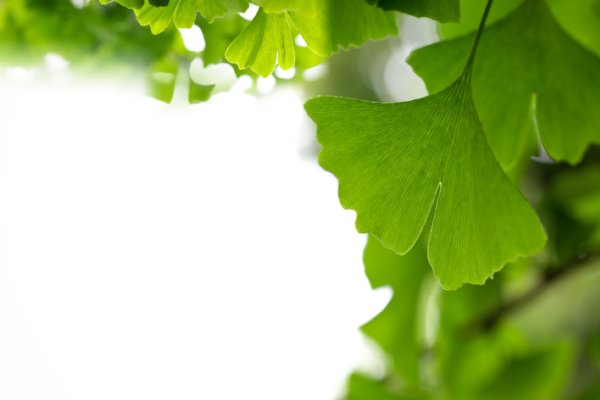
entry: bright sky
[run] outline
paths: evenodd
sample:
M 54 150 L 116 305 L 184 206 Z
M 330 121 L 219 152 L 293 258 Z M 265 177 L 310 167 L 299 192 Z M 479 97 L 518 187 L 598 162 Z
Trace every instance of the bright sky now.
M 0 134 L 0 398 L 4 400 L 37 399 L 83 400 L 190 399 L 332 400 L 341 393 L 346 375 L 354 367 L 379 368 L 356 328 L 382 309 L 390 294 L 370 291 L 361 262 L 364 237 L 354 231 L 354 213 L 342 209 L 338 202 L 336 181 L 305 154 L 314 128 L 304 115 L 300 94 L 289 89 L 275 92 L 260 100 L 239 92 L 218 94 L 210 103 L 194 106 L 167 106 L 130 91 L 104 85 L 73 83 L 68 77 L 46 85 L 30 81 L 25 71 L 16 71 L 0 92 L 1 125 Z

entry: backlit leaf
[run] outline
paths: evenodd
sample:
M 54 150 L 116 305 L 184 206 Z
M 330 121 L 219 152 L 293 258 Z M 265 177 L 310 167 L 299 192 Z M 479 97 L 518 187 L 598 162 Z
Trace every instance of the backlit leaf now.
M 237 64 L 242 69 L 250 67 L 259 75 L 266 76 L 272 72 L 277 62 L 284 69 L 289 69 L 294 65 L 295 61 L 294 43 L 289 23 L 289 17 L 288 13 L 267 14 L 261 10 L 252 21 L 229 46 L 225 54 L 228 60 Z
M 380 39 L 396 33 L 397 29 L 394 16 L 368 4 L 363 0 L 330 0 L 301 2 L 286 0 L 267 0 L 260 2 L 264 7 L 255 18 L 232 44 L 226 53 L 227 60 L 238 65 L 242 68 L 250 68 L 264 77 L 272 72 L 275 65 L 274 60 L 278 59 L 283 69 L 293 66 L 293 50 L 290 55 L 288 43 L 290 35 L 298 33 L 302 36 L 311 51 L 323 57 L 329 56 L 340 49 L 361 45 L 368 40 Z
M 474 100 L 492 149 L 501 163 L 506 168 L 511 167 L 523 153 L 532 112 L 535 117 L 543 145 L 552 158 L 574 163 L 580 160 L 584 151 L 591 143 L 600 142 L 600 58 L 584 48 L 566 34 L 558 24 L 543 0 L 528 0 L 510 15 L 487 28 L 482 38 L 473 73 Z M 468 55 L 473 35 L 435 44 L 416 51 L 409 57 L 409 62 L 426 83 L 431 93 L 439 91 L 459 75 Z
M 305 107 L 310 117 L 316 122 L 318 138 L 323 147 L 319 159 L 322 166 L 336 175 L 339 181 L 339 195 L 342 205 L 357 212 L 356 227 L 361 232 L 369 232 L 381 240 L 385 246 L 401 254 L 407 253 L 418 239 L 431 212 L 433 217 L 428 247 L 428 258 L 435 274 L 445 289 L 455 289 L 466 283 L 481 284 L 509 261 L 538 252 L 544 246 L 545 234 L 533 210 L 503 172 L 488 146 L 471 97 L 468 76 L 464 75 L 451 86 L 434 95 L 404 103 L 378 103 L 345 98 L 318 97 L 308 101 Z
M 158 7 L 153 5 L 147 0 L 143 7 L 135 11 L 140 24 L 145 26 L 150 25 L 152 32 L 157 34 L 163 31 L 173 23 L 180 28 L 188 28 L 193 25 L 198 11 L 205 18 L 210 21 L 231 12 L 244 12 L 248 6 L 247 0 L 170 0 L 166 6 Z

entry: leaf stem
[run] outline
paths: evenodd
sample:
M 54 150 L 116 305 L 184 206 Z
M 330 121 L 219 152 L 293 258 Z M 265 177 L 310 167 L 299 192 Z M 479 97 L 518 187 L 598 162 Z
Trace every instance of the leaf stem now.
M 467 62 L 463 71 L 463 76 L 470 78 L 475 58 L 481 37 L 483 32 L 485 28 L 486 22 L 490 12 L 494 0 L 488 0 L 481 19 L 476 36 L 471 49 Z

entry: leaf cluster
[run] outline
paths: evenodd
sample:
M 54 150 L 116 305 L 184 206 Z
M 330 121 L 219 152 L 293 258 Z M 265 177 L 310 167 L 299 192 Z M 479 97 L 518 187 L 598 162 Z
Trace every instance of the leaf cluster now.
M 170 102 L 179 83 L 184 81 L 190 103 L 207 100 L 215 92 L 228 89 L 238 77 L 264 78 L 294 68 L 298 83 L 303 72 L 332 58 L 330 80 L 342 75 L 344 92 L 360 93 L 364 81 L 347 78 L 351 64 L 334 59 L 341 50 L 364 48 L 367 42 L 397 35 L 407 15 L 435 20 L 441 41 L 413 51 L 407 61 L 424 83 L 430 95 L 409 101 L 387 103 L 334 96 L 315 97 L 306 103 L 306 111 L 316 124 L 321 166 L 338 177 L 341 206 L 356 211 L 356 229 L 369 235 L 364 257 L 366 274 L 374 288 L 390 287 L 394 294 L 384 310 L 361 328 L 386 354 L 386 372 L 378 377 L 357 371 L 348 379 L 348 400 L 407 399 L 591 399 L 600 396 L 600 319 L 597 314 L 600 240 L 600 130 L 600 2 L 596 0 L 505 0 L 494 4 L 489 0 L 101 0 L 76 6 L 69 0 L 13 0 L 0 3 L 0 57 L 3 65 L 36 65 L 49 53 L 60 54 L 76 69 L 87 71 L 122 68 L 130 73 L 143 68 L 153 97 Z M 180 30 L 195 26 L 201 30 L 206 45 L 202 51 L 186 49 Z M 374 91 L 356 97 L 374 97 Z

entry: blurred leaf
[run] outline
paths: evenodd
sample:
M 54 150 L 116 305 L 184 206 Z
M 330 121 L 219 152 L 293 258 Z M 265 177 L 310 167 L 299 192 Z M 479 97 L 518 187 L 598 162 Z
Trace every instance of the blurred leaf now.
M 579 243 L 588 247 L 595 248 L 600 248 L 600 165 L 592 165 L 576 169 L 565 171 L 558 175 L 550 189 L 550 193 L 556 201 L 560 203 L 569 214 L 573 218 L 585 227 L 590 227 L 590 233 L 582 228 L 577 231 L 582 235 Z M 584 250 L 583 245 L 581 250 Z
M 428 256 L 435 275 L 445 289 L 455 289 L 466 283 L 481 284 L 509 261 L 538 252 L 544 246 L 545 234 L 533 210 L 503 172 L 489 148 L 472 102 L 469 81 L 465 76 L 436 95 L 404 103 L 379 103 L 335 97 L 318 97 L 306 102 L 306 110 L 318 126 L 317 137 L 323 147 L 319 159 L 322 167 L 338 176 L 340 200 L 343 206 L 357 211 L 356 227 L 359 231 L 371 233 L 400 255 L 407 253 L 418 239 L 432 210 L 434 214 L 429 241 Z
M 548 400 L 562 398 L 562 392 L 570 374 L 574 354 L 573 349 L 567 342 L 560 342 L 544 350 L 528 350 L 527 354 L 515 357 L 509 361 L 491 383 L 483 388 L 475 398 L 490 400 Z
M 439 29 L 440 36 L 444 39 L 451 39 L 468 34 L 477 29 L 480 21 L 482 12 L 486 4 L 487 0 L 460 0 L 460 21 L 440 24 Z M 503 0 L 501 1 L 495 1 L 488 17 L 488 25 L 505 16 L 519 6 L 525 0 Z
M 173 23 L 180 28 L 190 28 L 194 23 L 198 12 L 209 21 L 213 21 L 216 18 L 232 12 L 244 12 L 248 6 L 247 0 L 170 0 L 166 6 L 160 7 L 153 6 L 146 0 L 145 6 L 135 11 L 140 24 L 144 26 L 149 25 L 153 34 L 157 34 L 161 33 Z
M 252 0 L 252 2 L 260 6 L 262 10 L 268 13 L 281 13 L 286 11 L 290 11 L 311 12 L 317 7 L 317 3 L 323 0 L 304 0 L 300 1 L 296 0 Z
M 98 1 L 102 4 L 107 4 L 114 1 L 115 2 L 124 6 L 125 7 L 132 9 L 136 9 L 141 8 L 144 4 L 144 0 L 100 0 Z
M 423 280 L 429 272 L 425 250 L 422 246 L 417 245 L 405 256 L 400 256 L 382 246 L 376 238 L 370 236 L 364 252 L 364 261 L 366 273 L 373 288 L 377 288 L 389 285 L 393 290 L 393 297 L 383 311 L 360 328 L 362 331 L 376 342 L 394 360 L 394 368 L 406 386 L 417 386 L 419 381 L 419 364 L 421 352 L 421 347 L 417 333 L 417 323 L 420 318 L 417 314 Z
M 505 335 L 474 333 L 464 329 L 471 326 L 472 322 L 480 319 L 496 309 L 501 303 L 501 286 L 499 280 L 491 280 L 484 286 L 475 286 L 467 285 L 454 292 L 442 292 L 438 300 L 440 317 L 438 337 L 433 351 L 436 356 L 436 372 L 442 388 L 447 398 L 469 399 L 468 394 L 473 393 L 483 384 L 492 380 L 501 369 L 502 365 L 501 347 L 502 342 L 512 338 Z
M 571 35 L 585 47 L 593 51 L 600 56 L 600 14 L 594 11 L 598 6 L 597 0 L 579 0 L 575 2 L 571 0 L 549 0 L 549 5 L 560 23 Z
M 150 71 L 148 80 L 149 86 L 149 94 L 153 97 L 161 101 L 168 103 L 172 101 L 176 84 L 179 65 L 176 61 L 170 58 L 165 58 L 156 63 Z
M 527 137 L 530 115 L 530 103 L 534 102 L 534 112 L 541 139 L 547 152 L 555 159 L 574 163 L 580 160 L 584 151 L 590 143 L 600 142 L 600 59 L 573 40 L 562 30 L 543 0 L 528 0 L 508 17 L 488 27 L 483 35 L 473 74 L 473 96 L 490 144 L 501 164 L 506 168 L 512 166 L 522 155 Z M 414 51 L 408 61 L 425 81 L 430 92 L 438 92 L 459 75 L 468 55 L 473 36 L 461 38 L 436 44 Z
M 288 0 L 260 1 L 266 8 L 262 9 L 250 24 L 230 46 L 226 54 L 227 59 L 243 68 L 250 68 L 262 76 L 272 73 L 277 57 L 283 69 L 293 66 L 294 55 L 293 48 L 293 38 L 297 32 L 303 37 L 311 51 L 326 58 L 341 48 L 362 45 L 366 40 L 379 39 L 397 33 L 394 15 L 368 5 L 362 0 L 330 0 L 299 2 L 292 2 Z
M 492 330 L 473 331 L 465 330 L 471 323 L 489 315 L 502 304 L 501 286 L 499 281 L 493 281 L 484 287 L 467 286 L 455 292 L 444 292 L 440 297 L 440 333 L 435 350 L 438 354 L 439 370 L 446 398 L 467 400 L 496 399 L 527 400 L 531 399 L 548 400 L 560 398 L 572 371 L 575 352 L 571 342 L 560 339 L 539 344 L 536 338 L 529 340 L 520 330 L 508 325 L 495 326 Z
M 203 19 L 198 19 L 197 23 L 201 29 L 205 38 L 206 46 L 201 55 L 205 65 L 218 63 L 225 60 L 225 51 L 229 45 L 234 39 L 244 28 L 249 23 L 237 14 L 230 14 L 211 23 Z
M 460 15 L 459 0 L 367 0 L 368 4 L 373 4 L 385 10 L 393 10 L 398 11 L 419 17 L 428 17 L 442 22 L 453 21 L 459 21 Z
M 429 398 L 429 396 L 421 395 L 404 395 L 398 394 L 388 388 L 384 381 L 377 380 L 360 373 L 353 373 L 349 378 L 348 383 L 346 400 L 422 400 Z
M 191 78 L 189 81 L 188 98 L 189 104 L 194 104 L 207 101 L 211 96 L 212 92 L 214 88 L 214 85 L 202 85 L 196 84 Z
M 600 14 L 594 12 L 598 0 L 548 0 L 548 4 L 560 24 L 570 35 L 587 48 L 600 54 Z M 452 39 L 467 34 L 476 29 L 479 23 L 481 12 L 487 0 L 460 0 L 461 18 L 459 23 L 449 23 L 441 24 L 439 28 L 441 36 L 445 39 Z M 524 0 L 504 0 L 495 2 L 488 20 L 489 24 L 505 16 L 522 4 Z
M 130 11 L 116 4 L 101 5 L 94 2 L 82 8 L 75 7 L 70 0 L 11 0 L 10 2 L 0 3 L 0 35 L 4 38 L 0 42 L 0 55 L 3 63 L 23 65 L 40 63 L 48 53 L 55 53 L 65 58 L 73 67 L 81 69 L 85 67 L 95 73 L 107 70 L 106 66 L 117 65 L 132 68 L 150 64 L 163 57 L 169 50 L 173 40 L 172 33 L 156 37 L 132 20 Z
M 284 69 L 289 69 L 295 64 L 294 42 L 290 28 L 290 18 L 288 13 L 268 14 L 261 10 L 252 21 L 229 46 L 225 55 L 228 60 L 238 65 L 241 69 L 250 68 L 261 76 L 267 76 L 272 73 L 277 62 Z
M 538 342 L 548 342 L 568 336 L 573 337 L 580 337 L 588 335 L 600 329 L 600 315 L 597 311 L 597 306 L 600 302 L 600 261 L 596 260 L 591 261 L 575 272 L 563 278 L 550 286 L 532 302 L 511 314 L 508 321 L 522 332 L 524 332 L 530 340 Z

